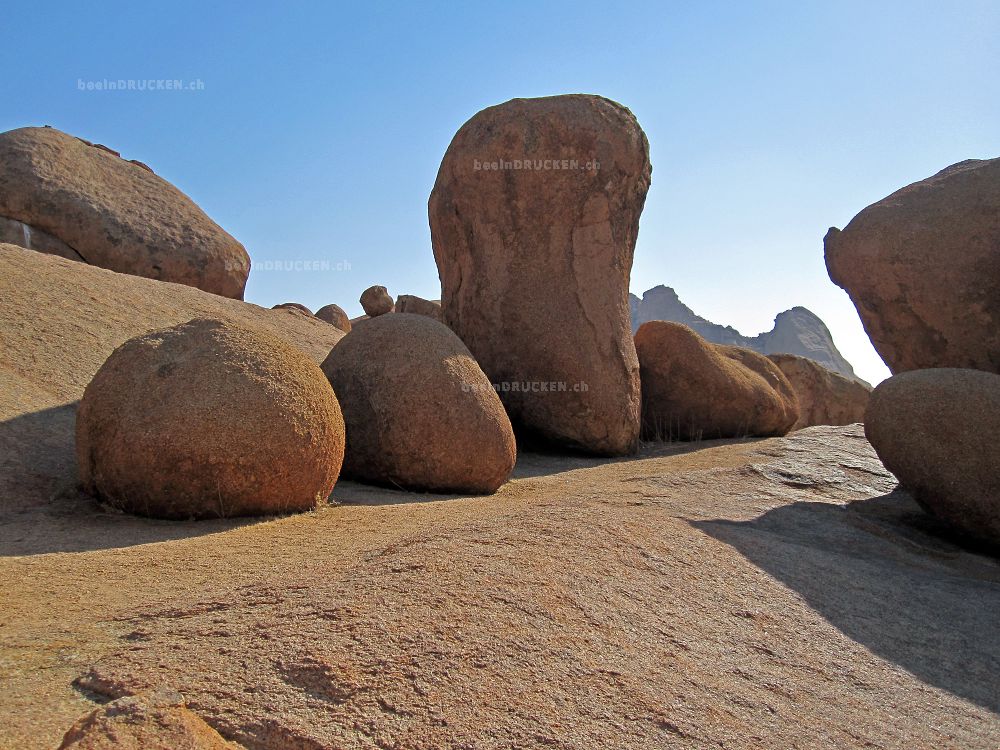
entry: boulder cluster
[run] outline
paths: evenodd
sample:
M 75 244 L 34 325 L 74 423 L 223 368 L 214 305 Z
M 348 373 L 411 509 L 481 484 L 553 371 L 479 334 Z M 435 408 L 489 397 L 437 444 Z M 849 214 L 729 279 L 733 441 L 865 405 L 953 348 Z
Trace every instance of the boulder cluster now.
M 271 332 L 207 317 L 138 335 L 114 351 L 87 387 L 77 413 L 77 455 L 82 486 L 111 507 L 166 519 L 288 513 L 313 508 L 327 499 L 339 477 L 416 491 L 493 494 L 509 479 L 520 438 L 605 457 L 635 454 L 640 441 L 766 437 L 817 424 L 848 424 L 868 416 L 871 441 L 925 507 L 983 537 L 995 536 L 995 461 L 941 451 L 926 461 L 915 458 L 956 435 L 982 429 L 996 413 L 981 414 L 961 400 L 972 391 L 984 405 L 997 398 L 996 286 L 993 265 L 999 236 L 997 162 L 966 162 L 866 210 L 842 232 L 831 230 L 826 243 L 831 276 L 849 290 L 877 346 L 895 368 L 974 367 L 991 373 L 950 370 L 895 377 L 869 401 L 870 389 L 802 357 L 710 342 L 682 323 L 648 320 L 633 333 L 628 286 L 638 226 L 651 176 L 648 139 L 630 110 L 601 96 L 573 95 L 511 101 L 479 112 L 459 129 L 443 158 L 427 207 L 433 250 L 442 285 L 440 302 L 370 286 L 359 297 L 365 315 L 353 320 L 335 303 L 315 311 L 295 301 L 277 305 L 282 322 L 322 320 L 339 331 L 321 365 Z M 124 160 L 115 152 L 49 128 L 27 128 L 0 135 L 0 240 L 116 270 L 241 299 L 250 265 L 244 248 L 146 165 Z
M 863 210 L 842 231 L 832 227 L 825 238 L 826 263 L 832 280 L 849 292 L 873 344 L 895 375 L 874 389 L 864 420 L 866 435 L 885 465 L 924 508 L 962 534 L 993 545 L 1000 543 L 1000 448 L 994 439 L 1000 420 L 1000 159 L 964 161 L 900 190 Z
M 745 348 L 709 343 L 684 324 L 662 321 L 650 321 L 641 326 L 635 336 L 642 382 L 642 432 L 645 439 L 666 440 L 691 440 L 735 437 L 784 435 L 799 418 L 798 400 L 791 384 L 778 367 L 764 356 Z

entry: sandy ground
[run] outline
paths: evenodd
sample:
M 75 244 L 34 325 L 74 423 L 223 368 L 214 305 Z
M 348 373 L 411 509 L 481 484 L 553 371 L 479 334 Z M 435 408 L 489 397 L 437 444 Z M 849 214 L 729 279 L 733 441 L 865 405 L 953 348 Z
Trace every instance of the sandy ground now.
M 341 482 L 330 506 L 302 515 L 270 520 L 183 523 L 152 521 L 109 512 L 76 491 L 72 447 L 75 400 L 103 358 L 132 332 L 215 310 L 216 300 L 162 292 L 165 285 L 0 250 L 0 748 L 54 748 L 72 722 L 102 700 L 160 685 L 182 691 L 192 709 L 227 737 L 249 748 L 800 748 L 996 748 L 1000 743 L 1000 570 L 994 550 L 966 549 L 925 516 L 880 465 L 858 426 L 806 429 L 784 439 L 646 447 L 632 460 L 604 460 L 527 453 L 520 456 L 515 479 L 493 497 L 463 498 L 417 495 Z M 329 347 L 325 330 L 303 316 L 224 301 L 223 307 L 276 326 L 318 359 Z

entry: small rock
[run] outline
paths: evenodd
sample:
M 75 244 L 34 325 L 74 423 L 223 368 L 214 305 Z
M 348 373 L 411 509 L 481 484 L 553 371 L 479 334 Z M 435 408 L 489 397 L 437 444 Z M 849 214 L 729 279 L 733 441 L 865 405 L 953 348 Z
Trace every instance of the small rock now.
M 351 320 L 345 311 L 339 306 L 335 304 L 329 304 L 316 311 L 315 316 L 320 319 L 333 325 L 348 333 L 351 329 Z
M 375 317 L 392 312 L 394 307 L 393 299 L 388 293 L 386 287 L 382 286 L 372 286 L 364 291 L 360 298 L 360 302 L 366 314 L 370 317 Z
M 58 750 L 238 750 L 241 746 L 227 741 L 195 713 L 188 709 L 181 694 L 174 691 L 161 689 L 130 696 L 122 697 L 94 710 L 76 722 L 65 735 Z
M 313 315 L 312 311 L 307 307 L 299 303 L 293 302 L 288 302 L 275 305 L 272 309 L 290 309 L 297 310 L 311 316 Z
M 427 316 L 437 320 L 441 320 L 441 302 L 428 300 L 414 295 L 401 295 L 397 298 L 396 305 L 396 312 L 418 314 Z

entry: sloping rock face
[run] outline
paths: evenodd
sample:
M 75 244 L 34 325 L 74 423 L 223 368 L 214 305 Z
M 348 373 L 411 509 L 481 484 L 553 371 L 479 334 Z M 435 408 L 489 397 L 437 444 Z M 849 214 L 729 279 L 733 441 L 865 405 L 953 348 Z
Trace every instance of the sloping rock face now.
M 841 231 L 832 227 L 825 238 L 825 256 L 830 278 L 848 292 L 877 351 L 894 373 L 923 368 L 970 368 L 1000 373 L 1000 223 L 1000 159 L 964 161 L 898 191 L 863 210 Z
M 395 313 L 376 317 L 353 329 L 333 350 L 321 366 L 341 402 L 347 427 L 344 475 L 373 483 L 413 489 L 492 494 L 507 480 L 515 464 L 516 448 L 512 428 L 495 391 L 461 340 L 443 324 L 421 315 Z
M 32 539 L 36 534 L 28 525 L 20 526 L 16 513 L 77 482 L 74 441 L 76 403 L 101 365 L 116 348 L 132 337 L 201 317 L 219 318 L 263 329 L 293 344 L 319 364 L 343 335 L 338 329 L 314 318 L 286 311 L 276 311 L 206 293 L 184 285 L 170 284 L 112 272 L 9 245 L 0 245 L 0 517 Z
M 694 440 L 736 437 L 784 435 L 799 418 L 797 399 L 792 386 L 778 368 L 764 356 L 744 348 L 710 344 L 685 325 L 651 320 L 641 326 L 635 338 L 642 380 L 642 422 L 644 438 L 651 440 Z
M 872 389 L 864 383 L 838 375 L 810 359 L 790 354 L 772 354 L 767 357 L 775 363 L 792 385 L 798 399 L 800 416 L 791 429 L 795 430 L 816 425 L 844 425 L 863 421 Z
M 994 665 L 1000 654 L 995 614 L 1000 603 L 1000 573 L 995 561 L 961 550 L 919 522 L 926 517 L 880 465 L 857 426 L 804 429 L 787 438 L 740 445 L 702 444 L 698 450 L 662 449 L 630 462 L 528 456 L 499 502 L 461 501 L 398 504 L 404 493 L 365 495 L 367 505 L 343 506 L 317 519 L 288 518 L 276 528 L 243 529 L 226 536 L 239 559 L 283 549 L 258 577 L 192 591 L 192 585 L 145 605 L 131 605 L 116 621 L 126 636 L 86 665 L 79 685 L 111 697 L 162 680 L 178 687 L 202 716 L 226 736 L 258 750 L 391 747 L 766 748 L 995 748 L 1000 730 Z M 187 546 L 186 565 L 221 545 Z
M 85 390 L 77 413 L 76 450 L 81 482 L 85 490 L 120 510 L 160 518 L 196 518 L 280 514 L 312 509 L 330 495 L 339 474 L 345 447 L 344 422 L 338 402 L 319 367 L 296 347 L 260 329 L 212 319 L 198 319 L 173 327 L 137 336 L 114 351 Z
M 992 544 L 1000 551 L 1000 445 L 995 438 L 1000 432 L 1000 375 L 969 369 L 938 368 L 901 373 L 880 384 L 873 392 L 865 421 L 866 435 L 884 463 L 927 511 L 947 522 L 966 536 Z
M 99 147 L 52 128 L 23 128 L 0 134 L 0 219 L 2 240 L 44 252 L 51 252 L 115 271 L 188 285 L 223 296 L 242 300 L 251 260 L 242 245 L 211 220 L 201 209 L 175 187 L 138 164 L 121 159 L 115 152 Z M 21 223 L 21 232 L 10 221 Z
M 639 425 L 638 367 L 628 321 L 627 290 L 639 220 L 651 175 L 647 139 L 630 110 L 598 96 L 572 95 L 516 100 L 482 110 L 460 128 L 444 156 L 429 203 L 432 242 L 442 284 L 442 320 L 462 338 L 493 383 L 501 386 L 501 398 L 515 426 L 559 444 L 599 454 L 629 454 L 636 449 Z
M 165 689 L 159 689 L 139 695 L 123 697 L 95 710 L 78 721 L 66 734 L 58 750 L 238 750 L 241 746 L 228 742 L 186 706 L 181 694 Z
M 745 336 L 732 327 L 716 324 L 696 314 L 682 302 L 672 288 L 660 285 L 643 293 L 642 298 L 629 294 L 633 333 L 645 322 L 656 320 L 681 323 L 689 327 L 711 343 L 746 347 L 763 354 L 786 353 L 802 356 L 817 362 L 829 370 L 868 385 L 855 374 L 852 366 L 837 349 L 829 330 L 820 318 L 804 307 L 794 307 L 777 315 L 772 330 L 753 337 Z

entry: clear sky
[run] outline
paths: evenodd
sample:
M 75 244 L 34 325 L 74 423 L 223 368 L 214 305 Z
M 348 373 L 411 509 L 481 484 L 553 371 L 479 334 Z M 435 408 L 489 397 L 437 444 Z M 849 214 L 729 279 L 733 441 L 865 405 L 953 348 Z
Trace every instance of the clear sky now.
M 630 106 L 650 139 L 653 179 L 641 225 L 630 289 L 638 293 L 659 283 L 670 284 L 696 313 L 751 335 L 770 328 L 775 313 L 801 303 L 826 320 L 841 351 L 869 381 L 887 376 L 846 295 L 827 279 L 821 241 L 829 226 L 843 227 L 861 208 L 960 159 L 1000 156 L 1000 2 L 800 2 L 586 3 L 582 2 L 280 4 L 222 3 L 6 3 L 0 59 L 0 129 L 48 124 L 146 162 L 192 197 L 215 220 L 245 244 L 254 262 L 246 299 L 264 305 L 296 300 L 314 308 L 333 301 L 356 315 L 360 291 L 377 282 L 398 293 L 439 296 L 425 207 L 442 156 L 456 129 L 480 109 L 513 98 L 580 92 L 601 94 Z M 92 91 L 86 81 L 173 79 L 201 83 L 181 91 Z M 278 260 L 330 261 L 326 271 L 266 270 Z

